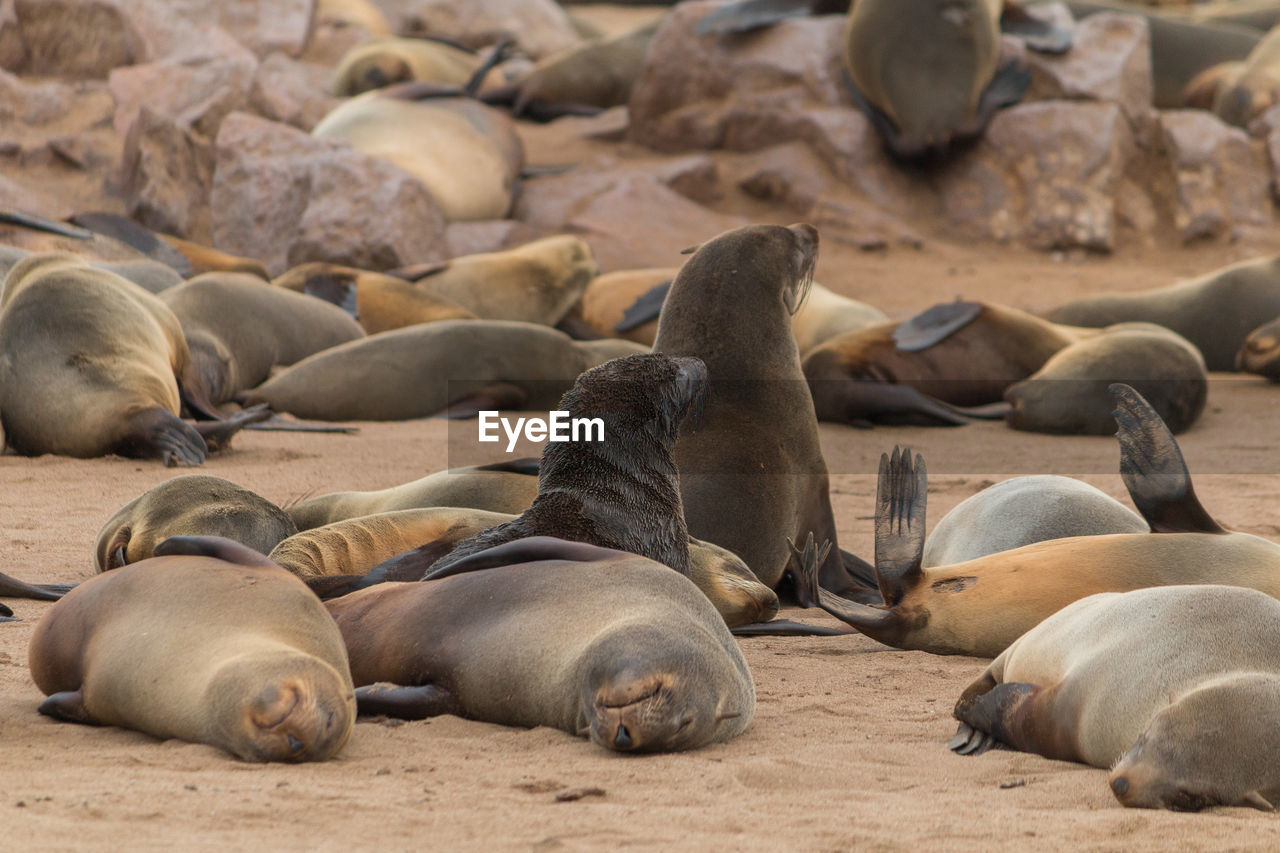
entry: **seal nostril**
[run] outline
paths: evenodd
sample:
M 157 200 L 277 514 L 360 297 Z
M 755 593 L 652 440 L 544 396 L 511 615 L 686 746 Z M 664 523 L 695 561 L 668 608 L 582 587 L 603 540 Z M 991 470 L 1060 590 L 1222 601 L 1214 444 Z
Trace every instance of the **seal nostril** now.
M 287 736 L 291 754 L 295 754 L 303 750 L 304 744 L 292 734 L 288 734 Z
M 1126 777 L 1119 776 L 1111 780 L 1110 785 L 1114 793 L 1118 797 L 1123 797 L 1128 791 L 1130 786 Z
M 629 749 L 635 744 L 628 731 L 625 725 L 620 724 L 617 729 L 614 737 L 613 744 L 616 748 L 623 749 Z

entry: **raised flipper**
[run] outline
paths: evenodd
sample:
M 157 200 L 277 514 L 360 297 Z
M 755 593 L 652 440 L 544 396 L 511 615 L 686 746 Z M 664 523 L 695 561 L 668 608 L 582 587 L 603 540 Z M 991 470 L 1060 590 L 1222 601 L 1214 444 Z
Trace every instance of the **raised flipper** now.
M 440 715 L 460 713 L 461 707 L 456 698 L 446 690 L 436 685 L 426 685 L 409 687 L 386 684 L 375 684 L 356 689 L 357 714 L 362 715 L 382 715 L 399 719 L 418 720 Z
M 160 238 L 156 233 L 133 221 L 117 214 L 102 212 L 88 212 L 71 217 L 72 222 L 95 233 L 114 239 L 135 249 L 148 257 L 172 268 L 185 278 L 193 274 L 194 270 L 189 259 L 175 248 Z
M 16 210 L 0 210 L 0 224 L 7 224 L 46 232 L 75 239 L 88 240 L 93 238 L 93 232 L 87 229 L 52 220 L 39 215 Z
M 853 554 L 843 549 L 839 549 L 842 563 L 845 570 L 856 582 L 871 589 L 878 589 L 878 585 L 874 566 Z
M 614 332 L 625 332 L 636 328 L 659 317 L 667 294 L 671 287 L 673 281 L 667 281 L 655 286 L 639 297 L 625 310 L 621 321 L 614 326 Z
M 495 382 L 485 386 L 475 393 L 454 402 L 434 416 L 452 420 L 462 420 L 476 417 L 480 411 L 497 411 L 507 409 L 521 409 L 528 400 L 528 394 L 524 389 L 514 383 L 502 382 Z
M 82 690 L 54 693 L 38 706 L 38 712 L 45 715 L 62 721 L 93 725 L 99 724 L 89 713 L 84 704 L 84 699 Z
M 941 342 L 968 325 L 980 316 L 984 308 L 983 303 L 958 301 L 940 303 L 901 323 L 895 328 L 892 337 L 898 350 L 908 352 L 923 351 Z
M 820 546 L 816 545 L 813 532 L 809 531 L 803 551 L 797 548 L 794 542 L 789 537 L 787 540 L 791 555 L 786 571 L 796 578 L 794 583 L 797 601 L 803 607 L 810 608 L 818 605 L 818 597 L 813 593 L 812 586 L 804 579 L 805 573 L 811 572 L 815 578 L 820 579 L 821 571 L 831 547 L 831 541 L 827 538 Z
M 789 18 L 806 17 L 818 14 L 829 14 L 847 11 L 850 4 L 847 0 L 836 2 L 829 0 L 741 0 L 719 7 L 701 19 L 695 27 L 695 33 L 699 35 L 726 35 L 746 32 L 771 26 Z
M 524 457 L 511 460 L 477 466 L 476 470 L 514 473 L 531 476 L 538 476 L 540 472 L 540 457 Z
M 1042 53 L 1063 54 L 1070 50 L 1073 44 L 1072 33 L 1048 21 L 1032 15 L 1023 8 L 1010 0 L 1005 0 L 1000 22 L 1000 28 L 1003 33 L 1015 36 L 1021 39 L 1029 49 Z
M 1118 426 L 1116 435 L 1121 450 L 1120 473 L 1135 505 L 1154 533 L 1188 532 L 1227 533 L 1206 511 L 1197 498 L 1183 457 L 1175 438 L 1158 414 L 1140 394 L 1128 385 L 1116 383 L 1108 387 L 1116 407 L 1113 412 Z
M 925 536 L 927 493 L 927 474 L 923 458 L 916 453 L 913 467 L 910 449 L 901 450 L 895 446 L 892 457 L 882 454 L 877 485 L 877 503 L 875 529 L 875 554 L 878 583 L 884 602 L 890 606 L 898 604 L 910 588 L 920 583 L 923 577 L 921 565 Z
M 74 587 L 74 585 L 33 585 L 12 577 L 6 574 L 0 573 L 0 596 L 5 597 L 23 598 L 39 600 L 54 601 L 59 599 Z
M 467 97 L 476 98 L 485 79 L 496 66 L 507 59 L 512 53 L 515 43 L 514 38 L 506 37 L 501 40 L 494 46 L 489 55 L 474 71 L 463 87 L 463 92 Z
M 210 557 L 245 566 L 267 568 L 281 568 L 262 553 L 240 543 L 223 537 L 211 536 L 173 536 L 165 539 L 154 547 L 153 556 L 170 556 L 177 555 Z
M 811 625 L 790 620 L 781 619 L 768 622 L 752 623 L 730 628 L 730 633 L 737 636 L 841 636 L 853 633 L 847 629 L 835 628 L 825 626 Z
M 451 562 L 437 570 L 428 571 L 422 580 L 432 580 L 464 573 L 517 564 L 549 560 L 561 560 L 575 562 L 587 562 L 635 555 L 594 545 L 546 536 L 519 539 L 479 551 Z
M 265 403 L 246 408 L 230 416 L 217 421 L 202 421 L 195 424 L 195 429 L 203 437 L 208 451 L 213 452 L 219 451 L 228 447 L 233 436 L 248 425 L 265 421 L 271 418 L 273 414 Z
M 359 320 L 358 304 L 358 286 L 351 274 L 327 272 L 322 274 L 309 276 L 303 286 L 303 293 L 323 300 L 341 308 L 354 318 Z

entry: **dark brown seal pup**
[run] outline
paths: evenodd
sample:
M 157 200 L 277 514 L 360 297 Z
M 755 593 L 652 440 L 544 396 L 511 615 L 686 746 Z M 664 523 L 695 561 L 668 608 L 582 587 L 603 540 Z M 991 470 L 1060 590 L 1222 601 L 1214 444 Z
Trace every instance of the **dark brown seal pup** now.
M 809 534 L 834 545 L 820 571 L 823 587 L 848 592 L 860 587 L 844 567 L 829 499 L 827 471 L 819 443 L 813 403 L 801 373 L 799 353 L 789 323 L 802 302 L 816 262 L 819 233 L 808 224 L 788 226 L 746 226 L 720 235 L 699 246 L 674 279 L 661 316 L 654 352 L 702 359 L 711 382 L 705 410 L 696 422 L 684 425 L 674 451 L 689 534 L 725 547 L 742 558 L 764 584 L 775 589 L 789 566 L 788 538 L 800 541 Z
M 364 330 L 346 312 L 323 301 L 265 285 L 261 279 L 244 273 L 205 273 L 159 295 L 180 321 L 196 373 L 201 379 L 204 392 L 211 402 L 218 405 L 266 380 L 274 367 L 291 365 L 312 354 L 365 336 Z
M 1229 586 L 1197 585 L 1164 587 L 1094 595 L 1066 607 L 1015 640 L 962 695 L 953 713 L 962 722 L 950 748 L 963 754 L 978 754 L 996 742 L 1055 759 L 1078 761 L 1110 770 L 1110 789 L 1125 806 L 1194 811 L 1215 806 L 1250 806 L 1272 812 L 1280 797 L 1280 602 L 1260 592 Z
M 24 456 L 47 453 L 90 458 L 108 454 L 161 459 L 166 464 L 201 465 L 209 448 L 223 441 L 261 412 L 194 427 L 179 418 L 182 404 L 207 417 L 218 417 L 200 393 L 201 385 L 176 316 L 155 296 L 115 274 L 92 267 L 73 255 L 34 255 L 18 263 L 5 279 L 0 308 L 0 414 L 7 444 Z
M 213 540 L 226 561 L 203 556 L 162 556 L 96 576 L 74 588 L 43 617 L 32 638 L 29 653 L 32 678 L 48 698 L 40 707 L 41 713 L 68 721 L 132 728 L 162 738 L 176 738 L 218 746 L 247 761 L 323 760 L 336 754 L 348 739 L 355 717 L 354 693 L 341 636 L 319 600 L 296 578 L 240 545 L 224 540 Z
M 387 682 L 397 687 L 363 687 L 356 692 L 361 712 L 416 718 L 449 713 L 506 725 L 555 727 L 614 750 L 654 752 L 691 749 L 737 736 L 749 725 L 756 706 L 752 678 L 739 648 L 710 602 L 687 578 L 645 557 L 542 537 L 508 543 L 475 556 L 497 561 L 500 566 L 421 583 L 387 583 L 330 601 L 327 605 L 346 641 L 356 684 Z
M 1112 434 L 1115 425 L 1109 388 L 1112 383 L 1123 382 L 1140 393 L 1174 434 L 1187 430 L 1200 416 L 1206 403 L 1208 384 L 1203 357 L 1195 347 L 1171 330 L 1148 323 L 1125 323 L 1103 329 L 1099 334 L 1076 342 L 1055 353 L 1038 371 L 1026 379 L 1010 386 L 1003 397 L 1011 406 L 1005 422 L 1014 429 L 1059 434 Z
M 1046 317 L 1054 322 L 1078 326 L 1101 327 L 1128 321 L 1150 322 L 1172 329 L 1199 349 L 1210 372 L 1236 370 L 1236 356 L 1248 337 L 1255 329 L 1280 317 L 1280 257 L 1273 256 L 1234 264 L 1200 277 L 1164 287 L 1128 293 L 1105 294 L 1076 300 L 1047 313 Z
M 95 566 L 99 573 L 152 557 L 157 545 L 173 536 L 214 536 L 232 540 L 261 553 L 267 553 L 281 541 L 298 532 L 285 510 L 253 492 L 223 478 L 194 474 L 175 477 L 151 488 L 116 512 L 100 530 L 95 547 Z
M 884 607 L 852 603 L 817 588 L 815 573 L 802 561 L 802 573 L 824 609 L 878 641 L 902 648 L 993 657 L 1036 624 L 1072 602 L 1095 593 L 1191 583 L 1224 583 L 1250 587 L 1280 598 L 1280 545 L 1256 536 L 1223 530 L 1205 511 L 1196 497 L 1175 439 L 1143 399 L 1125 385 L 1112 386 L 1116 399 L 1122 478 L 1153 533 L 1085 536 L 1042 542 L 953 565 L 924 569 L 921 565 L 924 538 L 927 477 L 922 459 L 908 452 L 882 457 L 876 516 L 876 569 Z

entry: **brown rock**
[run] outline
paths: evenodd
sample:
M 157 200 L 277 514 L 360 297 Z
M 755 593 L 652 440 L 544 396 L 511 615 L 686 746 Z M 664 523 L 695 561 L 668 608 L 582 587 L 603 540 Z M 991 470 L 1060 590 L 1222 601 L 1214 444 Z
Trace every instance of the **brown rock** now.
M 1115 197 L 1126 166 L 1135 150 L 1128 123 L 1116 104 L 1049 101 L 1016 106 L 997 113 L 981 141 L 940 174 L 938 184 L 945 213 L 966 234 L 1005 241 L 1018 240 L 1040 249 L 1079 248 L 1111 250 L 1115 235 Z
M 565 12 L 552 0 L 414 0 L 413 2 L 390 4 L 398 7 L 398 14 L 389 11 L 386 4 L 379 4 L 393 21 L 392 25 L 401 35 L 446 37 L 472 49 L 478 49 L 512 37 L 520 49 L 534 59 L 577 45 L 581 40 Z
M 114 123 L 117 131 L 126 136 L 141 106 L 145 104 L 152 112 L 170 117 L 179 124 L 211 139 L 215 136 L 222 119 L 232 111 L 242 109 L 247 101 L 251 81 L 258 63 L 249 51 L 237 46 L 232 53 L 214 56 L 197 54 L 167 58 L 158 62 L 117 69 L 110 73 L 109 86 L 117 105 Z
M 270 56 L 259 64 L 252 80 L 249 96 L 249 106 L 253 111 L 266 118 L 288 124 L 309 131 L 342 100 L 328 95 L 328 83 L 331 70 L 321 65 L 294 60 L 278 52 Z
M 210 240 L 209 200 L 214 166 L 214 148 L 212 139 L 193 130 L 180 120 L 144 105 L 138 109 L 125 138 L 122 165 L 122 190 L 130 217 L 151 229 L 204 243 Z
M 1074 27 L 1072 48 L 1062 56 L 1027 51 L 1026 60 L 1032 71 L 1032 82 L 1026 101 L 1056 99 L 1103 101 L 1118 103 L 1132 123 L 1149 121 L 1153 106 L 1154 86 L 1150 55 L 1150 35 L 1146 19 L 1133 15 L 1102 13 L 1086 17 Z
M 112 69 L 139 61 L 144 54 L 144 46 L 127 10 L 119 0 L 14 0 L 6 11 L 0 14 L 0 58 L 8 69 L 36 75 L 62 75 L 74 77 L 103 77 Z
M 262 58 L 279 50 L 291 56 L 298 56 L 306 45 L 311 29 L 315 0 L 145 0 L 149 3 L 160 3 L 160 10 L 167 20 L 183 21 L 200 32 L 216 27 L 228 32 L 240 43 Z
M 1215 114 L 1199 110 L 1174 110 L 1161 113 L 1162 139 L 1176 186 L 1174 221 L 1183 242 L 1226 234 L 1235 236 L 1240 228 L 1268 226 L 1273 222 L 1273 206 L 1268 190 L 1271 185 L 1271 171 L 1261 144 L 1253 144 L 1244 130 L 1224 124 Z
M 808 136 L 812 127 L 806 113 L 815 108 L 849 105 L 841 79 L 843 19 L 833 16 L 786 20 L 774 26 L 729 39 L 713 35 L 699 36 L 693 30 L 698 21 L 719 4 L 705 0 L 691 0 L 676 7 L 656 32 L 630 101 L 630 139 L 661 151 L 721 148 L 752 150 Z
M 211 198 L 213 244 L 226 251 L 261 259 L 273 274 L 307 261 L 325 261 L 374 270 L 443 260 L 447 253 L 443 217 L 427 189 L 408 173 L 383 160 L 357 152 L 348 145 L 314 138 L 294 128 L 243 113 L 232 113 L 223 123 L 216 141 L 216 161 Z
M 448 256 L 452 258 L 468 255 L 494 252 L 531 242 L 543 235 L 525 223 L 514 220 L 489 220 L 449 223 L 446 228 Z

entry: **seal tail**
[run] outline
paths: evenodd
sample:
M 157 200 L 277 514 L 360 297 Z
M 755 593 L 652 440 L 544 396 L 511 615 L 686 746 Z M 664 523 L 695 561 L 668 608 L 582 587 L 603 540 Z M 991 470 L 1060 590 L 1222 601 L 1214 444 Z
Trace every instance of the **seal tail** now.
M 1108 387 L 1116 408 L 1113 412 L 1118 428 L 1116 435 L 1121 450 L 1120 473 L 1135 505 L 1154 533 L 1187 532 L 1222 533 L 1226 532 L 1204 509 L 1194 491 L 1186 464 L 1177 441 L 1160 416 L 1138 392 L 1128 385 L 1116 382 Z
M 819 570 L 829 546 L 829 541 L 820 549 L 815 548 L 812 534 L 810 534 L 802 551 L 788 540 L 797 568 L 797 591 L 799 600 L 816 602 L 818 607 L 874 639 L 887 642 L 890 634 L 899 622 L 899 617 L 894 611 L 852 601 L 819 587 Z
M 891 456 L 882 453 L 877 484 L 877 497 L 875 553 L 877 581 L 885 604 L 891 606 L 898 604 L 910 589 L 924 578 L 921 565 L 925 538 L 925 514 L 927 499 L 927 472 L 922 455 L 916 454 L 913 461 L 910 449 L 899 449 L 896 445 Z

